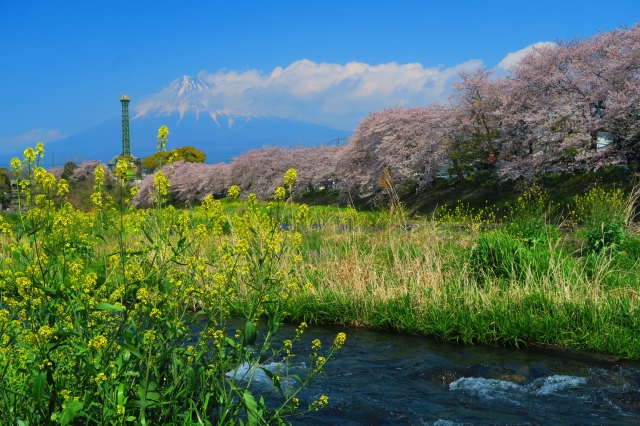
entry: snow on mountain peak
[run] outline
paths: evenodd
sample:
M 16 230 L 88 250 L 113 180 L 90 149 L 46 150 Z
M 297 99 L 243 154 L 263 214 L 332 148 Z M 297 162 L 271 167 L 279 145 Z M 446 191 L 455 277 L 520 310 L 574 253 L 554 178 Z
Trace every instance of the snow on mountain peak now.
M 220 126 L 217 117 L 224 115 L 228 117 L 227 121 L 230 128 L 233 121 L 232 116 L 255 117 L 259 115 L 242 110 L 228 108 L 220 104 L 217 100 L 220 94 L 215 85 L 211 85 L 197 77 L 193 77 L 184 75 L 163 88 L 158 92 L 145 98 L 134 107 L 135 114 L 134 119 L 151 115 L 157 117 L 170 115 L 177 112 L 181 120 L 187 114 L 194 114 L 197 121 L 201 113 L 208 115 Z

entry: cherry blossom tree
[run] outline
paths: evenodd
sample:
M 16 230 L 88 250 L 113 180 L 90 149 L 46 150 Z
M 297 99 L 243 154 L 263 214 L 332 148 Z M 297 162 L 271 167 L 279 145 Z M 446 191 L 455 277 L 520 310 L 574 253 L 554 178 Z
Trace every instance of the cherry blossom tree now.
M 382 190 L 378 179 L 383 177 L 383 170 L 388 169 L 393 185 L 402 185 L 408 182 L 415 182 L 419 175 L 426 183 L 435 177 L 438 168 L 445 156 L 445 146 L 449 136 L 452 109 L 438 104 L 428 106 L 408 108 L 397 107 L 371 113 L 361 121 L 339 159 L 337 173 L 341 182 L 341 188 L 353 197 L 367 197 L 378 193 Z
M 453 174 L 457 179 L 472 177 L 485 180 L 493 175 L 496 157 L 501 151 L 501 138 L 502 100 L 504 93 L 507 89 L 501 80 L 496 81 L 491 79 L 492 72 L 485 70 L 479 70 L 473 73 L 465 73 L 459 74 L 462 81 L 453 85 L 453 92 L 450 98 L 452 106 L 448 126 L 449 132 L 446 144 L 446 153 L 450 161 Z
M 502 95 L 501 140 L 504 144 L 501 174 L 506 177 L 519 178 L 531 178 L 553 166 L 557 171 L 570 170 L 578 166 L 589 169 L 626 160 L 637 161 L 640 130 L 638 111 L 640 104 L 640 28 L 637 24 L 632 27 L 601 33 L 586 39 L 576 39 L 566 42 L 560 41 L 558 45 L 536 48 L 511 69 L 512 76 L 501 83 L 508 89 Z M 598 142 L 604 139 L 611 141 L 610 149 L 606 155 L 598 151 Z
M 234 159 L 230 166 L 230 180 L 241 188 L 242 192 L 254 192 L 260 199 L 268 199 L 272 197 L 275 189 L 282 185 L 284 175 L 288 169 L 292 168 L 296 169 L 298 174 L 297 183 L 293 188 L 293 195 L 297 196 L 305 191 L 314 189 L 320 185 L 326 186 L 331 185 L 337 180 L 336 165 L 343 148 L 341 147 L 324 145 L 319 147 L 308 147 L 288 148 L 268 147 L 250 151 Z
M 221 163 L 211 165 L 181 161 L 173 162 L 173 169 L 168 165 L 163 166 L 162 170 L 165 176 L 171 176 L 170 181 L 170 201 L 176 205 L 185 206 L 190 206 L 204 199 L 207 195 L 222 196 L 230 185 L 229 176 L 229 165 Z M 155 173 L 146 176 L 141 183 L 139 192 L 132 202 L 135 207 L 147 207 L 152 206 L 155 200 L 156 191 L 153 185 Z

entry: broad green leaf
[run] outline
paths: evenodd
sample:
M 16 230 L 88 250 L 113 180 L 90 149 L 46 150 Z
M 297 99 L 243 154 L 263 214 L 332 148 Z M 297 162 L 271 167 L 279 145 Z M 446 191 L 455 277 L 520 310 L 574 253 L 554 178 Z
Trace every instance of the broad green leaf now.
M 76 401 L 69 401 L 64 409 L 61 414 L 60 423 L 62 426 L 66 426 L 68 424 L 74 419 L 76 415 L 83 407 L 83 403 Z
M 123 406 L 124 406 L 124 395 L 125 385 L 124 383 L 120 383 L 118 386 L 117 391 L 117 404 Z
M 257 331 L 255 326 L 253 322 L 248 320 L 245 324 L 244 337 L 245 341 L 245 345 L 251 345 L 255 344 L 257 337 Z
M 274 333 L 278 331 L 280 324 L 279 320 L 280 319 L 275 316 L 270 316 L 268 320 L 268 328 L 271 333 Z
M 126 349 L 132 354 L 137 357 L 137 358 L 142 359 L 142 355 L 138 349 L 134 346 L 130 344 L 122 342 L 118 342 L 118 343 L 121 347 Z
M 303 384 L 302 380 L 299 375 L 293 374 L 289 374 L 291 375 L 287 376 L 297 381 L 298 383 Z
M 139 408 L 143 409 L 153 404 L 153 402 L 152 401 L 140 400 L 135 400 L 137 401 L 132 401 L 127 403 L 125 406 L 128 408 Z
M 39 372 L 35 377 L 32 387 L 32 394 L 38 404 L 41 403 L 45 388 L 46 384 L 46 372 Z
M 258 424 L 259 414 L 257 411 L 258 405 L 253 396 L 250 392 L 245 390 L 243 394 L 243 398 L 247 413 L 248 425 L 253 426 Z
M 275 376 L 272 372 L 265 368 L 261 367 L 260 368 L 267 376 L 272 382 L 273 384 L 279 392 L 280 394 L 284 396 L 280 381 L 279 380 L 275 380 Z
M 123 312 L 124 310 L 122 307 L 113 305 L 105 302 L 101 302 L 96 305 L 96 309 L 101 310 L 107 310 L 112 311 Z
M 196 377 L 194 369 L 191 366 L 187 368 L 186 375 L 186 381 L 188 393 L 194 390 L 196 385 Z

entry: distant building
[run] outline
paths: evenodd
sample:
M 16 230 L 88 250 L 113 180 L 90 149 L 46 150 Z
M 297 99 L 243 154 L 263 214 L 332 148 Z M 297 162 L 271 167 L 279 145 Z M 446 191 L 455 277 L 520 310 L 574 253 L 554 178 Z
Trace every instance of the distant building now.
M 597 138 L 597 151 L 599 152 L 608 149 L 613 142 L 614 138 L 612 137 L 614 136 L 609 133 L 603 132 L 599 132 Z

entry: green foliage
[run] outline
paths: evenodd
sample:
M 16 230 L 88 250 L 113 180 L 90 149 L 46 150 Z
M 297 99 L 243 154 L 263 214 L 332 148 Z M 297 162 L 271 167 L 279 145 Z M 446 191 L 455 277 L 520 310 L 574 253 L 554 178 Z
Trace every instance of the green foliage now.
M 587 251 L 599 252 L 609 247 L 613 247 L 622 243 L 625 239 L 627 227 L 625 214 L 627 202 L 623 192 L 619 189 L 607 191 L 595 184 L 586 194 L 574 196 L 574 208 L 570 213 L 570 220 L 577 225 L 582 225 L 581 233 L 586 243 Z
M 599 222 L 600 228 L 596 227 L 598 222 L 589 224 L 583 232 L 587 247 L 589 251 L 599 252 L 609 247 L 617 246 L 624 241 L 626 236 L 625 232 L 626 228 L 624 221 L 617 218 L 613 217 L 608 220 Z
M 11 172 L 6 168 L 0 168 L 0 189 L 1 189 L 5 190 L 10 189 L 10 180 L 9 176 L 11 176 Z
M 553 205 L 549 201 L 548 194 L 535 184 L 530 189 L 525 192 L 512 203 L 507 205 L 508 213 L 507 230 L 513 236 L 519 239 L 529 247 L 533 247 L 539 245 L 547 246 L 559 238 L 559 233 L 556 227 L 545 224 L 545 218 L 553 213 Z
M 73 162 L 70 161 L 64 164 L 63 171 L 61 178 L 68 180 L 72 175 L 75 169 L 79 167 Z
M 57 188 L 54 176 L 37 167 L 30 169 L 29 185 L 23 185 L 21 200 L 32 208 L 19 216 L 18 226 L 0 220 L 0 424 L 125 425 L 173 424 L 228 425 L 286 424 L 291 416 L 324 407 L 329 401 L 323 396 L 300 409 L 299 392 L 318 375 L 346 339 L 343 333 L 324 349 L 318 339 L 312 345 L 307 368 L 296 368 L 302 375 L 293 374 L 293 358 L 306 324 L 302 324 L 286 341 L 278 335 L 286 299 L 300 290 L 295 278 L 302 236 L 283 227 L 283 204 L 265 210 L 253 205 L 228 218 L 220 202 L 207 197 L 200 208 L 183 212 L 160 204 L 156 210 L 127 211 L 124 186 L 119 186 L 121 200 L 118 204 L 103 193 L 104 173 L 101 167 L 96 168 L 94 193 L 89 197 L 98 210 L 84 214 L 63 201 L 59 207 L 50 200 Z M 252 382 L 261 371 L 271 380 L 272 388 L 261 395 Z M 266 370 L 266 363 L 279 363 L 275 371 Z M 260 326 L 260 318 L 267 318 L 266 326 Z
M 491 156 L 497 151 L 494 142 L 500 135 L 498 131 L 490 131 L 488 132 L 478 131 L 467 137 L 463 137 L 449 143 L 447 150 L 447 154 L 452 164 L 450 171 L 451 176 L 455 176 L 457 180 L 467 179 L 474 182 L 484 182 L 493 178 L 494 164 Z
M 198 163 L 204 163 L 206 160 L 206 154 L 202 151 L 192 146 L 185 146 L 173 150 L 177 153 L 173 156 L 173 161 L 179 161 L 183 160 L 187 162 Z M 152 155 L 142 158 L 142 167 L 149 173 L 154 171 L 160 167 L 160 164 L 166 164 L 169 160 L 171 156 L 171 152 L 159 151 Z
M 548 269 L 551 253 L 549 247 L 545 245 L 532 245 L 529 240 L 518 239 L 502 230 L 482 233 L 478 238 L 474 247 L 470 250 L 469 261 L 472 274 L 479 284 L 486 284 L 497 280 L 500 285 L 522 281 L 528 273 L 538 275 Z
M 311 224 L 319 224 L 311 230 L 306 246 L 304 278 L 312 290 L 290 300 L 286 309 L 291 319 L 322 323 L 352 324 L 402 332 L 417 333 L 462 343 L 482 343 L 519 346 L 534 343 L 546 343 L 640 359 L 638 295 L 640 291 L 640 239 L 630 234 L 616 247 L 589 253 L 579 250 L 582 243 L 584 224 L 555 226 L 549 220 L 562 219 L 555 203 L 551 203 L 542 189 L 533 190 L 515 199 L 504 209 L 503 220 L 487 220 L 488 214 L 462 202 L 455 209 L 443 209 L 437 214 L 410 220 L 413 229 L 407 231 L 400 221 L 377 221 L 378 212 L 358 212 L 358 220 L 336 208 L 320 207 L 310 209 Z M 587 216 L 602 209 L 598 202 L 580 209 Z M 496 207 L 482 207 L 485 212 L 494 212 Z

